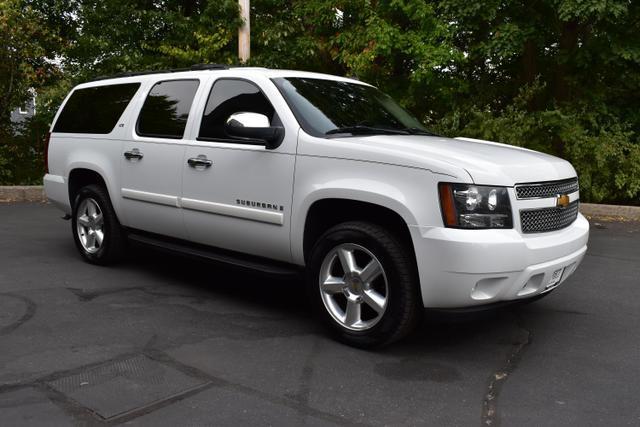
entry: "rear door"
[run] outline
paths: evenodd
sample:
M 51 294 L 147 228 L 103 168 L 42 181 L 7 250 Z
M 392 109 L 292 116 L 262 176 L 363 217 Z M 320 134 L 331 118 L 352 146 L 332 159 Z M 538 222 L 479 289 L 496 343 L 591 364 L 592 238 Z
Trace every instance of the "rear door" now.
M 122 156 L 121 189 L 122 205 L 127 227 L 178 238 L 187 238 L 183 222 L 182 211 L 179 207 L 179 200 L 181 189 L 182 165 L 185 149 L 183 138 L 189 122 L 192 118 L 191 113 L 201 80 L 195 78 L 187 79 L 158 80 L 149 85 L 147 95 L 140 101 L 139 112 L 136 122 L 130 124 L 130 136 L 123 145 Z
M 287 261 L 291 259 L 289 236 L 290 226 L 290 214 L 298 128 L 283 122 L 275 105 L 282 108 L 277 102 L 284 103 L 273 84 L 268 79 L 256 80 L 221 77 L 214 81 L 204 106 L 199 115 L 200 124 L 194 123 L 194 134 L 198 137 L 189 141 L 183 164 L 182 204 L 186 226 L 190 240 L 217 247 Z M 237 113 L 250 113 L 264 115 L 272 126 L 283 126 L 285 130 L 284 140 L 278 148 L 270 150 L 260 143 L 243 141 L 231 138 L 224 132 L 224 124 L 231 115 Z M 208 163 L 203 165 L 198 159 Z

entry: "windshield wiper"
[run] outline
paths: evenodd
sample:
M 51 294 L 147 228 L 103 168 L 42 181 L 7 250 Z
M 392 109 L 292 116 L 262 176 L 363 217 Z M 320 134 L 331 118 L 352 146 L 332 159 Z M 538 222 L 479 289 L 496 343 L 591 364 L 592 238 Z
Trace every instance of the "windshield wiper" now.
M 341 127 L 327 131 L 325 135 L 339 134 L 343 133 L 360 134 L 390 134 L 407 135 L 411 133 L 407 130 L 400 129 L 380 128 L 375 127 L 360 125 L 352 126 Z
M 427 130 L 415 127 L 408 127 L 401 130 L 405 131 L 410 134 L 415 135 L 439 136 L 441 136 L 429 131 L 427 131 Z

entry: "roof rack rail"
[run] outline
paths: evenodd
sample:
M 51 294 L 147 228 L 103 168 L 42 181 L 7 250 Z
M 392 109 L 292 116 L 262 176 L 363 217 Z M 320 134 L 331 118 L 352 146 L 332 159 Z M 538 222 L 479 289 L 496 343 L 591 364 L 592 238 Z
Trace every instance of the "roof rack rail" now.
M 96 81 L 108 79 L 117 78 L 136 76 L 152 74 L 170 73 L 190 71 L 209 70 L 216 70 L 229 69 L 229 66 L 224 64 L 193 64 L 192 66 L 185 68 L 164 69 L 158 70 L 148 70 L 136 72 L 124 72 L 111 75 L 107 75 L 99 76 L 90 81 Z
M 193 70 L 199 70 L 218 69 L 229 69 L 229 66 L 224 64 L 211 64 L 201 63 L 199 64 L 195 64 L 191 65 L 190 69 Z

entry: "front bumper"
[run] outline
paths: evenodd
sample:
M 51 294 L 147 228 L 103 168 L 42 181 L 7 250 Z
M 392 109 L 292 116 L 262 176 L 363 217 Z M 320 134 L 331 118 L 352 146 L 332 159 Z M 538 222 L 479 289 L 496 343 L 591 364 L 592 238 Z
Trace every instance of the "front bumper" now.
M 431 308 L 460 308 L 527 298 L 544 293 L 564 282 L 577 268 L 586 252 L 589 232 L 589 222 L 579 213 L 577 219 L 567 228 L 553 232 L 525 235 L 520 234 L 516 229 L 504 230 L 466 230 L 437 227 L 411 227 L 419 273 L 424 306 Z M 558 274 L 558 270 L 562 270 L 561 280 L 548 287 L 554 273 Z

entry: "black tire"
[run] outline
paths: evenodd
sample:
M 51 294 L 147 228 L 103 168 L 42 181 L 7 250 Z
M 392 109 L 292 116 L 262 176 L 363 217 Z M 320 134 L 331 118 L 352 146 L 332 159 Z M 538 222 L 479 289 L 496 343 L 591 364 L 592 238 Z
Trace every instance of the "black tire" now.
M 419 281 L 413 251 L 404 244 L 393 234 L 379 225 L 365 222 L 345 222 L 331 228 L 320 237 L 311 250 L 307 270 L 307 286 L 312 305 L 319 316 L 338 340 L 349 345 L 361 348 L 373 348 L 385 346 L 404 337 L 414 329 L 420 320 L 424 311 L 419 288 Z M 387 283 L 387 299 L 386 308 L 377 322 L 367 330 L 354 331 L 349 329 L 336 320 L 323 301 L 322 294 L 320 290 L 321 270 L 326 257 L 336 248 L 346 244 L 359 245 L 372 253 L 382 266 Z
M 116 262 L 122 258 L 126 249 L 126 237 L 113 208 L 107 191 L 100 185 L 93 184 L 84 187 L 80 189 L 74 201 L 71 225 L 73 238 L 77 248 L 84 260 L 92 264 L 103 265 L 107 265 Z M 100 246 L 95 252 L 89 252 L 82 244 L 78 231 L 78 210 L 82 203 L 85 199 L 90 199 L 96 202 L 102 214 L 102 228 L 104 233 L 104 237 Z

